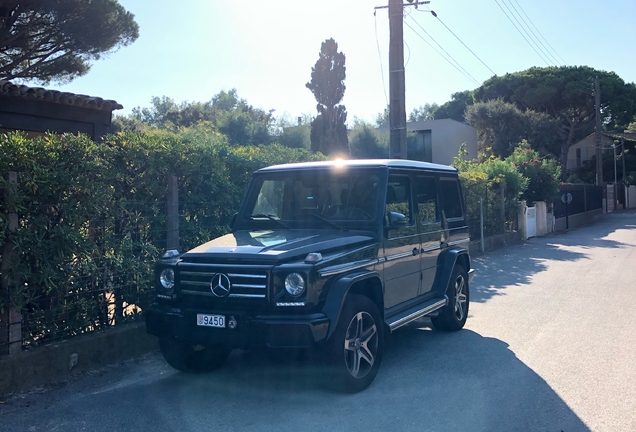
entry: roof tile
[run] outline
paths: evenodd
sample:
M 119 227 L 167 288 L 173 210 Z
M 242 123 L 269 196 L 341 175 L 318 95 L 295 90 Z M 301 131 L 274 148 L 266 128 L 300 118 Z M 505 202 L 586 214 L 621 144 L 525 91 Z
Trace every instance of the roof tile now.
M 0 95 L 32 98 L 36 98 L 55 103 L 80 106 L 93 109 L 108 111 L 118 110 L 124 107 L 114 100 L 106 100 L 102 98 L 85 95 L 46 89 L 41 87 L 32 87 L 24 85 L 17 85 L 5 80 L 0 80 Z

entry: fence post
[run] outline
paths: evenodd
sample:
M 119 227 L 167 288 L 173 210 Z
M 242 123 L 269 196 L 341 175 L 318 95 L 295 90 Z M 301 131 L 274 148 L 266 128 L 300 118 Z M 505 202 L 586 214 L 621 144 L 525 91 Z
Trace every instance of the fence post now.
M 481 251 L 483 254 L 485 250 L 484 237 L 484 228 L 483 207 L 483 198 L 480 198 L 480 241 Z
M 506 233 L 505 226 L 506 221 L 505 214 L 505 197 L 504 193 L 505 191 L 505 187 L 503 183 L 500 183 L 500 190 L 501 208 L 502 228 L 502 233 Z
M 180 245 L 179 228 L 179 208 L 178 185 L 177 176 L 169 176 L 168 182 L 167 205 L 167 234 L 166 243 L 167 249 L 174 249 L 178 250 Z
M 2 255 L 2 275 L 0 292 L 4 301 L 4 310 L 0 316 L 0 354 L 16 354 L 22 351 L 22 320 L 21 311 L 13 306 L 11 301 L 9 288 L 10 282 L 7 275 L 7 271 L 12 267 L 16 259 L 15 251 L 11 242 L 5 239 Z M 4 192 L 4 198 L 9 212 L 7 216 L 10 231 L 15 231 L 18 226 L 18 215 L 14 211 L 14 204 L 12 201 L 12 197 L 17 186 L 17 172 L 9 172 L 7 176 L 9 186 Z

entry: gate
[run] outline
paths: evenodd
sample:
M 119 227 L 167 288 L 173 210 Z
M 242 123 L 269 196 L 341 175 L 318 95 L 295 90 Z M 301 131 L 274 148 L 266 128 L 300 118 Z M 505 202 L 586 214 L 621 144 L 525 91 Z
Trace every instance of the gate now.
M 537 233 L 536 214 L 536 207 L 526 207 L 526 222 L 527 238 L 536 237 Z

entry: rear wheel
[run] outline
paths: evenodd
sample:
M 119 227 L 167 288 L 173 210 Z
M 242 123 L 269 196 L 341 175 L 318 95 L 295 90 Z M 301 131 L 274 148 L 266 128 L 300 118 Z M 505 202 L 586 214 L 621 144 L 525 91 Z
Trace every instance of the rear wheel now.
M 174 338 L 160 338 L 160 348 L 163 356 L 168 364 L 179 371 L 191 373 L 199 373 L 208 372 L 222 367 L 231 353 L 231 349 L 221 346 L 205 346 L 189 344 L 178 340 Z
M 376 376 L 380 366 L 384 349 L 384 342 L 383 325 L 380 314 L 375 304 L 365 296 L 350 294 L 346 301 L 336 328 L 325 348 L 325 367 L 328 377 L 328 382 L 334 390 L 350 393 L 361 391 L 369 386 Z
M 446 294 L 449 300 L 447 305 L 440 310 L 438 316 L 431 317 L 431 320 L 436 329 L 444 331 L 457 331 L 463 328 L 467 318 L 469 307 L 469 292 L 468 279 L 466 271 L 461 265 L 457 264 L 454 269 L 451 278 L 447 287 Z

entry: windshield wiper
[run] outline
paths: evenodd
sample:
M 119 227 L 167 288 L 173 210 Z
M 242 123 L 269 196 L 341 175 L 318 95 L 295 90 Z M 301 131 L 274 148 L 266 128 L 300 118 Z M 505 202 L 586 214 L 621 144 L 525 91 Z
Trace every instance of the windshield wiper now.
M 339 225 L 335 223 L 316 213 L 304 213 L 303 216 L 305 215 L 309 215 L 314 217 L 337 229 L 343 231 L 344 229 Z
M 276 222 L 283 227 L 287 229 L 289 228 L 288 226 L 274 215 L 270 214 L 254 214 L 250 216 L 251 221 L 252 220 L 261 219 L 265 219 Z

